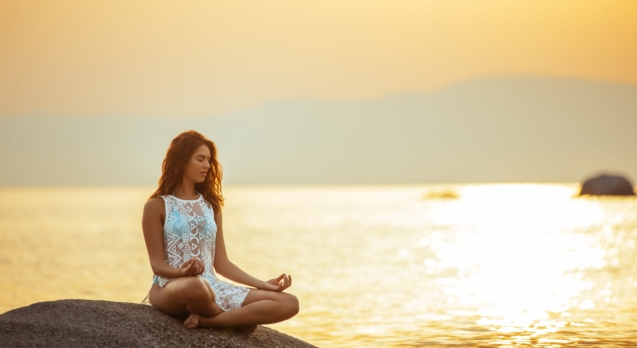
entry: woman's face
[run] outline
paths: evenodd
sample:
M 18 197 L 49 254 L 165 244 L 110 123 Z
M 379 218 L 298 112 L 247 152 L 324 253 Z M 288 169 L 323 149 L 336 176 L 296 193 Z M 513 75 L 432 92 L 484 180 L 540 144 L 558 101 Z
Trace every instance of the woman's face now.
M 201 145 L 194 153 L 191 157 L 184 170 L 184 175 L 194 182 L 199 183 L 204 182 L 210 168 L 210 158 L 211 156 L 209 148 L 205 145 Z

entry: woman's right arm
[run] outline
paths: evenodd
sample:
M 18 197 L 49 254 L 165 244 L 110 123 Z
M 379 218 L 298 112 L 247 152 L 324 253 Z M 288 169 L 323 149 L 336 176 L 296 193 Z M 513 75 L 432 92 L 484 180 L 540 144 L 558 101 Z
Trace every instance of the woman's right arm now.
M 165 209 L 162 197 L 156 197 L 146 203 L 143 210 L 142 225 L 143 232 L 151 267 L 153 273 L 159 276 L 170 279 L 180 276 L 178 269 L 168 265 L 164 259 L 163 246 L 164 248 L 163 233 L 163 228 L 161 219 L 162 211 Z

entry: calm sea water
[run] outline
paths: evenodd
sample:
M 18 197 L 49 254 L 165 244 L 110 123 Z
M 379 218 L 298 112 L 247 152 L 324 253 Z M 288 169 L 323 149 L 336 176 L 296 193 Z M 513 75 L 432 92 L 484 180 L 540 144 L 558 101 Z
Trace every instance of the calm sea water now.
M 268 326 L 321 347 L 422 346 L 530 346 L 563 347 L 576 345 L 625 346 L 637 343 L 637 198 L 576 198 L 577 184 L 487 184 L 483 185 L 440 185 L 361 187 L 225 187 L 224 229 L 229 257 L 244 270 L 260 279 L 269 279 L 285 272 L 293 275 L 293 286 L 287 290 L 299 296 L 302 311 L 289 321 Z M 72 298 L 140 302 L 150 287 L 152 276 L 141 229 L 141 209 L 154 187 L 103 188 L 0 188 L 0 312 L 41 301 Z

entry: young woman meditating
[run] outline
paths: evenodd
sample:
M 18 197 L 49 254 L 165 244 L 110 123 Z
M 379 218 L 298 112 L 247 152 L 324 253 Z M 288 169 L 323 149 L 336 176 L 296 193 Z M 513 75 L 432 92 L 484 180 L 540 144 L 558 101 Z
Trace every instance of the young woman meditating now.
M 151 267 L 154 273 L 152 285 L 146 298 L 153 307 L 170 315 L 184 319 L 184 324 L 187 328 L 204 327 L 236 327 L 242 331 L 252 332 L 258 324 L 271 324 L 291 318 L 299 312 L 299 301 L 294 295 L 284 292 L 292 283 L 291 275 L 283 274 L 267 281 L 260 280 L 243 271 L 229 259 L 226 252 L 222 222 L 223 197 L 221 191 L 222 168 L 218 162 L 215 144 L 199 133 L 191 130 L 180 134 L 172 140 L 162 166 L 162 173 L 157 190 L 150 196 L 144 207 L 142 222 L 142 227 Z M 217 278 L 216 273 L 235 282 L 247 285 L 248 287 L 228 283 Z

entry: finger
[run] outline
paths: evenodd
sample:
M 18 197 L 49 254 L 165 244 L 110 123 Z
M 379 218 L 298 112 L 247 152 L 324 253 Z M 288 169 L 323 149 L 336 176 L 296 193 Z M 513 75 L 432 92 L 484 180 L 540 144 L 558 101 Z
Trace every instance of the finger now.
M 289 276 L 290 280 L 290 287 L 292 284 L 292 276 L 291 275 Z
M 278 282 L 276 282 L 277 279 L 271 279 L 275 281 L 274 283 L 270 282 L 269 284 L 270 290 L 274 291 L 278 291 L 281 286 L 282 285 Z

